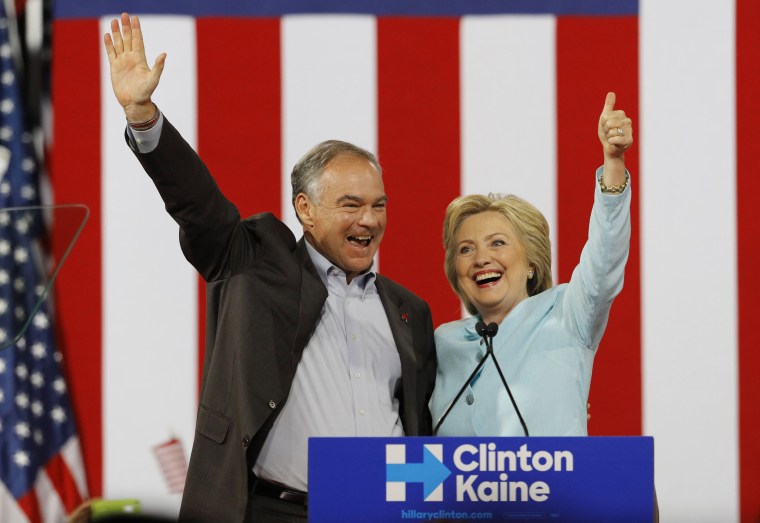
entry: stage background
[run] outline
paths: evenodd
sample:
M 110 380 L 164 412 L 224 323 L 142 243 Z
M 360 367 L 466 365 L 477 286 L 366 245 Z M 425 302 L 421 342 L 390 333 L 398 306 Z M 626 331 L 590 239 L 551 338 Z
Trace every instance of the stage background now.
M 156 191 L 123 141 L 124 117 L 111 92 L 102 40 L 112 18 L 124 9 L 141 16 L 150 64 L 161 51 L 169 54 L 155 101 L 209 165 L 223 191 L 247 214 L 270 209 L 297 230 L 290 204 L 289 170 L 302 153 L 322 139 L 342 138 L 378 152 L 389 200 L 387 234 L 379 254 L 379 270 L 415 291 L 431 304 L 436 325 L 460 317 L 461 308 L 442 275 L 441 224 L 445 205 L 459 193 L 500 192 L 522 195 L 543 210 L 551 225 L 557 282 L 567 282 L 586 235 L 596 167 L 603 161 L 595 129 L 607 90 L 617 92 L 618 106 L 634 119 L 635 144 L 626 157 L 633 184 L 633 240 L 624 290 L 613 306 L 610 323 L 594 366 L 591 435 L 654 435 L 657 490 L 663 521 L 755 521 L 760 515 L 759 361 L 757 329 L 758 249 L 757 102 L 760 9 L 754 1 L 449 1 L 445 2 L 303 1 L 276 2 L 130 1 L 74 2 L 58 1 L 53 33 L 51 180 L 55 203 L 86 203 L 92 211 L 90 222 L 56 286 L 58 323 L 91 496 L 140 498 L 150 511 L 176 514 L 180 496 L 167 494 L 152 448 L 176 434 L 188 450 L 192 442 L 203 347 L 203 284 L 181 256 L 175 223 L 166 215 Z

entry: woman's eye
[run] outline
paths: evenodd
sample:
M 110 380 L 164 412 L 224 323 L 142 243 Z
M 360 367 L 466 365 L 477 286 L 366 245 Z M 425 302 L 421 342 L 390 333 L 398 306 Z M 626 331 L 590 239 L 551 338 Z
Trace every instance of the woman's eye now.
M 471 252 L 472 250 L 473 249 L 469 246 L 464 246 L 460 248 L 459 253 L 462 254 L 467 254 Z
M 499 240 L 494 240 L 492 243 L 493 246 L 502 246 L 506 245 L 506 242 L 503 240 L 497 239 Z

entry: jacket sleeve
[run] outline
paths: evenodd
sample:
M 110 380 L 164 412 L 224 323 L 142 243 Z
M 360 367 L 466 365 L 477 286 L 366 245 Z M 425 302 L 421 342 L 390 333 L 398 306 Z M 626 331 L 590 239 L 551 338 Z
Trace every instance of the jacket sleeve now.
M 563 298 L 562 311 L 565 328 L 587 348 L 596 349 L 604 332 L 613 300 L 623 288 L 624 273 L 629 251 L 631 232 L 630 214 L 631 194 L 630 184 L 621 195 L 603 194 L 596 180 L 601 174 L 601 167 L 596 173 L 594 202 L 590 218 L 588 238 L 582 251 L 579 264 L 575 268 Z
M 139 153 L 131 142 L 130 146 L 139 161 L 156 186 L 168 212 L 180 227 L 180 242 L 184 255 L 206 281 L 220 280 L 243 271 L 253 263 L 262 248 L 262 227 L 287 227 L 274 218 L 249 222 L 241 221 L 238 209 L 222 193 L 202 160 L 168 120 L 164 118 L 160 139 L 156 148 L 147 153 Z M 288 232 L 278 231 L 279 235 L 288 236 Z M 293 246 L 295 241 L 289 233 Z

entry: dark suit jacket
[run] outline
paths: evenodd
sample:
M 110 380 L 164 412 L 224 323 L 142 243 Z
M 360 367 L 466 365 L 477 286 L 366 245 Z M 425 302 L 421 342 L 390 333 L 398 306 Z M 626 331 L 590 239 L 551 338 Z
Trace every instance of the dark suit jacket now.
M 249 472 L 274 421 L 288 397 L 298 363 L 314 329 L 328 294 L 308 255 L 303 239 L 297 241 L 288 227 L 268 212 L 241 220 L 237 208 L 222 195 L 202 161 L 166 119 L 158 146 L 152 153 L 135 154 L 158 189 L 169 213 L 179 225 L 182 251 L 207 282 L 206 349 L 196 431 L 180 514 L 180 519 L 196 521 L 243 521 L 246 510 Z M 431 417 L 427 406 L 435 380 L 435 356 L 431 315 L 427 304 L 405 288 L 378 274 L 376 284 L 400 357 L 403 378 L 399 393 L 401 419 L 407 436 L 431 434 Z

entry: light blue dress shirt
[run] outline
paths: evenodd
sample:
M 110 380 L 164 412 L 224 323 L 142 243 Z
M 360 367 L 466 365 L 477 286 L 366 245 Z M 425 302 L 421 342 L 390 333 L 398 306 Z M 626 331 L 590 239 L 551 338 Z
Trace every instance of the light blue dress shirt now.
M 620 195 L 603 194 L 596 182 L 596 188 L 587 241 L 569 283 L 556 286 L 521 302 L 503 320 L 493 341 L 494 354 L 497 359 L 531 436 L 562 436 L 587 435 L 586 407 L 595 353 L 605 329 L 613 299 L 621 292 L 630 241 L 630 186 Z M 438 436 L 523 436 L 523 430 L 494 364 L 489 358 L 476 381 L 468 386 L 439 429 Z M 485 353 L 485 346 L 474 325 L 482 318 L 476 316 L 441 325 L 435 332 L 438 365 L 436 385 L 430 403 L 434 427 L 440 419 Z M 595 175 L 601 176 L 601 167 Z

